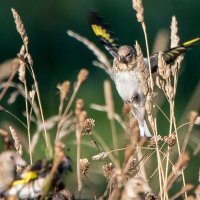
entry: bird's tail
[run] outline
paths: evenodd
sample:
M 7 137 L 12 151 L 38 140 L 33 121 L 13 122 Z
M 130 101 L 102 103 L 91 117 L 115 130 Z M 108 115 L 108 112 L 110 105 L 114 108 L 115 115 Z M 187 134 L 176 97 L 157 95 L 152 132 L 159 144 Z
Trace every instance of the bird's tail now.
M 150 138 L 152 137 L 152 135 L 149 130 L 147 126 L 146 121 L 144 121 L 143 125 L 140 125 L 139 123 L 140 135 L 141 137 L 145 137 Z

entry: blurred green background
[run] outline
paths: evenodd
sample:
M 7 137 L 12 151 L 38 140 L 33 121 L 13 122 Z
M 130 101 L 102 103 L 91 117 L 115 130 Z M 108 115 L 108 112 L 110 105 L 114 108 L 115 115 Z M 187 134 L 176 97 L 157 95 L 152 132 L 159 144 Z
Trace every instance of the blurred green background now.
M 46 118 L 57 113 L 59 102 L 59 96 L 57 92 L 56 85 L 66 80 L 74 82 L 79 71 L 82 67 L 88 69 L 90 73 L 88 79 L 81 88 L 77 97 L 83 98 L 90 116 L 96 120 L 96 130 L 106 141 L 109 145 L 111 136 L 108 130 L 109 124 L 105 117 L 106 115 L 89 109 L 90 103 L 105 104 L 103 93 L 103 81 L 110 78 L 101 70 L 93 66 L 92 62 L 95 58 L 91 52 L 82 44 L 67 35 L 66 30 L 71 29 L 88 38 L 104 51 L 105 51 L 93 34 L 88 21 L 88 14 L 90 9 L 95 9 L 103 16 L 105 21 L 109 23 L 121 43 L 133 45 L 137 39 L 145 53 L 145 44 L 142 30 L 140 25 L 136 19 L 135 13 L 132 8 L 132 1 L 118 0 L 44 0 L 31 0 L 27 1 L 23 0 L 0 0 L 0 62 L 16 56 L 20 49 L 22 43 L 21 39 L 16 30 L 11 11 L 11 8 L 15 8 L 23 20 L 29 39 L 30 52 L 34 62 L 34 67 L 39 85 L 45 114 Z M 149 44 L 151 48 L 154 43 L 156 35 L 160 29 L 170 29 L 171 18 L 174 14 L 178 19 L 179 34 L 182 42 L 200 36 L 200 11 L 200 0 L 170 0 L 166 1 L 154 0 L 144 0 L 145 17 L 149 39 Z M 188 102 L 200 78 L 200 62 L 199 60 L 200 48 L 195 46 L 193 50 L 188 52 L 182 64 L 181 74 L 179 78 L 176 105 L 177 120 L 181 117 Z M 25 109 L 23 98 L 14 104 L 8 107 L 5 100 L 1 103 L 7 108 L 23 119 L 22 113 Z M 121 113 L 122 101 L 118 95 L 114 87 L 112 87 L 116 111 Z M 187 180 L 197 182 L 197 173 L 193 177 L 189 175 Z M 92 181 L 97 185 L 102 184 L 103 176 L 97 180 Z M 86 150 L 83 154 L 84 157 L 94 155 Z M 161 132 L 167 132 L 168 128 L 164 126 L 160 126 Z M 75 151 L 71 148 L 69 154 L 75 155 Z M 167 111 L 167 107 L 164 105 L 163 109 Z M 196 164 L 195 171 L 198 167 Z M 123 137 L 122 133 L 119 137 Z

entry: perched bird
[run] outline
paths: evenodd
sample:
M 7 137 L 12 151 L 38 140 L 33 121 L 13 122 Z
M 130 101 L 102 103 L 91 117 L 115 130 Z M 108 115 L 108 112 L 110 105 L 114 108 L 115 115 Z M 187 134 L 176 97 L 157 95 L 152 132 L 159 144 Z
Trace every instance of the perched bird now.
M 151 190 L 147 183 L 141 178 L 138 178 L 134 177 L 130 179 L 129 179 L 126 184 L 125 183 L 124 189 L 122 193 L 121 200 L 145 200 L 145 194 L 151 192 Z
M 109 31 L 107 25 L 103 23 L 102 18 L 98 16 L 96 12 L 91 12 L 90 17 L 90 21 L 92 29 L 95 35 L 99 38 L 101 42 L 104 46 L 114 58 L 113 63 L 113 70 L 112 70 L 114 82 L 115 82 L 116 88 L 123 101 L 131 104 L 133 116 L 137 119 L 139 126 L 140 132 L 140 136 L 145 137 L 151 137 L 151 134 L 147 126 L 145 119 L 145 109 L 146 97 L 143 92 L 139 75 L 136 49 L 132 46 L 124 45 L 120 46 L 117 42 L 117 39 L 114 38 L 112 32 Z M 166 63 L 173 63 L 178 56 L 184 53 L 187 49 L 200 41 L 200 38 L 196 38 L 187 42 L 186 42 L 181 45 L 163 52 L 163 57 Z M 151 71 L 156 73 L 158 62 L 158 52 L 150 57 Z M 146 66 L 148 70 L 148 59 L 144 58 L 145 68 Z
M 17 165 L 24 166 L 26 165 L 26 163 L 16 152 L 12 151 L 5 151 L 0 154 L 0 193 L 1 195 L 10 187 L 12 183 L 15 179 L 17 174 L 16 173 Z
M 6 190 L 3 195 L 4 197 L 15 196 L 19 198 L 20 199 L 30 199 L 39 197 L 40 195 L 44 195 L 46 191 L 50 192 L 51 190 L 55 190 L 56 186 L 57 188 L 61 182 L 61 177 L 69 171 L 72 171 L 72 162 L 70 158 L 69 157 L 65 157 L 60 163 L 55 171 L 53 175 L 53 177 L 51 177 L 51 171 L 53 167 L 53 161 L 51 160 L 39 160 L 35 162 L 32 166 L 27 167 L 27 169 L 23 172 L 18 180 L 13 181 L 9 189 Z

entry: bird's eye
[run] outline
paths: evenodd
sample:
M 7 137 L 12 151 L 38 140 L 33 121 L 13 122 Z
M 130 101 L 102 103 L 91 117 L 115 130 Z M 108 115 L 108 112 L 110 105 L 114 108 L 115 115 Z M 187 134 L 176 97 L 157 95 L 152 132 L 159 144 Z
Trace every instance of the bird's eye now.
M 132 56 L 132 52 L 130 52 L 125 56 L 127 57 L 131 57 Z
M 13 160 L 14 160 L 14 156 L 10 156 L 10 159 Z

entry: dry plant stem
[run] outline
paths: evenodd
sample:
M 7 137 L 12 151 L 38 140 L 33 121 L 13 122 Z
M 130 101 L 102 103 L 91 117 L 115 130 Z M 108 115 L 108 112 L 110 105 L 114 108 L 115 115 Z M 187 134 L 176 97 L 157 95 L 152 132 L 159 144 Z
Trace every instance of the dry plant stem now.
M 23 81 L 25 90 L 25 97 L 26 95 L 25 99 L 26 111 L 27 127 L 28 135 L 29 151 L 30 163 L 32 165 L 33 160 L 32 158 L 31 143 L 30 128 L 30 118 L 28 104 L 28 92 L 26 80 Z
M 140 174 L 144 181 L 145 180 L 146 182 L 147 178 L 146 173 L 144 165 L 144 160 L 142 159 L 146 156 L 144 155 L 147 155 L 148 151 L 146 154 L 142 155 L 142 152 L 140 148 L 139 149 L 137 144 L 137 152 L 138 160 L 140 161 L 139 164 Z
M 186 189 L 182 189 L 173 196 L 168 200 L 175 200 L 179 197 L 185 193 L 187 193 L 187 190 Z M 189 189 L 190 190 L 193 188 Z
M 110 152 L 110 150 L 106 143 L 104 141 L 100 136 L 100 134 L 94 134 L 95 137 L 99 142 L 102 146 L 103 148 L 106 152 Z M 109 154 L 109 157 L 112 162 L 113 164 L 114 162 L 115 167 L 119 169 L 120 169 L 120 164 L 118 158 L 117 160 L 113 154 Z
M 26 56 L 25 59 L 27 59 L 28 62 L 30 67 L 30 71 L 33 78 L 34 83 L 36 90 L 36 92 L 38 100 L 40 112 L 41 115 L 44 132 L 44 136 L 48 151 L 51 156 L 52 154 L 52 149 L 50 141 L 47 135 L 44 119 L 43 109 L 42 108 L 40 95 L 38 85 L 35 74 L 33 68 L 33 63 L 31 57 L 29 53 L 28 46 L 28 37 L 25 30 L 24 25 L 19 15 L 16 11 L 15 9 L 11 9 L 12 11 L 16 26 L 17 30 L 20 35 L 22 39 L 22 41 L 25 47 Z M 28 65 L 27 68 L 29 69 Z
M 77 149 L 77 179 L 78 187 L 79 199 L 80 197 L 80 196 L 82 188 L 81 174 L 80 169 L 80 158 L 81 148 L 80 150 L 81 146 L 81 129 L 79 125 L 77 125 L 76 129 L 76 133 Z
M 155 135 L 156 149 L 157 159 L 158 165 L 159 179 L 160 193 L 163 194 L 163 189 L 164 175 L 162 165 L 160 154 L 158 143 L 157 137 L 158 139 L 157 128 L 155 131 Z M 154 122 L 156 128 L 157 126 L 156 119 L 154 119 Z M 161 195 L 161 200 L 163 199 Z
M 41 102 L 40 94 L 37 81 L 36 80 L 35 74 L 32 66 L 30 65 L 31 70 L 33 77 L 34 83 L 36 90 L 37 97 L 39 106 L 40 113 L 41 115 L 42 123 L 44 131 L 44 136 L 48 151 L 48 152 L 51 157 L 52 153 L 52 148 L 51 143 L 47 135 L 47 133 L 45 123 L 44 117 L 43 110 Z
M 67 34 L 81 42 L 91 50 L 97 58 L 103 65 L 101 68 L 110 75 L 112 73 L 111 66 L 109 61 L 105 55 L 101 50 L 97 48 L 95 44 L 91 42 L 87 39 L 76 33 L 70 30 L 69 31 L 68 29 Z
M 193 128 L 193 123 L 190 123 L 185 137 L 184 138 L 184 139 L 181 150 L 182 153 L 185 152 L 189 139 L 189 138 L 191 134 L 191 132 Z
M 149 71 L 150 77 L 151 89 L 153 92 L 153 81 L 151 69 L 150 56 L 149 48 L 148 43 L 148 39 L 147 35 L 146 26 L 144 22 L 140 23 L 142 24 L 143 32 L 144 32 L 145 40 L 146 48 L 148 61 Z
M 113 143 L 113 147 L 114 149 L 118 149 L 118 143 L 116 131 L 116 127 L 115 124 L 114 119 L 110 119 L 111 129 Z M 119 151 L 116 151 L 116 155 L 118 159 L 119 157 Z
M 64 99 L 61 99 L 59 107 L 59 109 L 58 113 L 59 111 L 58 116 L 58 123 L 59 121 L 60 123 L 60 121 L 62 117 L 62 112 L 64 104 Z M 57 131 L 56 137 L 56 141 L 55 139 L 56 143 L 59 139 L 59 137 L 60 133 L 59 135 L 60 131 L 58 131 L 58 128 L 57 126 L 57 130 L 58 132 Z M 59 127 L 59 123 L 58 124 Z
M 26 124 L 25 124 L 15 115 L 6 109 L 3 109 L 3 111 L 7 113 L 13 117 L 19 122 L 27 129 L 27 128 Z
M 3 89 L 0 94 L 0 101 L 1 101 L 9 87 L 10 81 L 11 83 L 17 71 L 17 69 L 15 69 L 11 74 L 5 85 L 5 87 Z
M 92 141 L 98 150 L 100 154 L 101 151 L 99 146 L 98 145 L 98 144 L 94 139 L 92 135 L 90 135 L 90 137 Z
M 177 130 L 176 121 L 174 113 L 174 108 L 173 111 L 173 120 L 175 131 L 177 143 L 178 153 L 180 157 L 181 153 L 181 152 L 179 139 Z M 181 170 L 181 173 L 183 181 L 183 185 L 185 188 L 186 184 L 184 172 L 184 170 Z M 186 200 L 187 198 L 187 193 L 185 190 L 185 194 L 184 192 L 185 195 Z
M 81 81 L 77 81 L 77 83 L 73 91 L 73 93 L 64 112 L 59 122 L 58 123 L 58 127 L 57 134 L 58 136 L 61 129 L 61 127 L 63 123 L 64 122 L 68 112 L 71 106 L 78 91 L 82 82 Z

